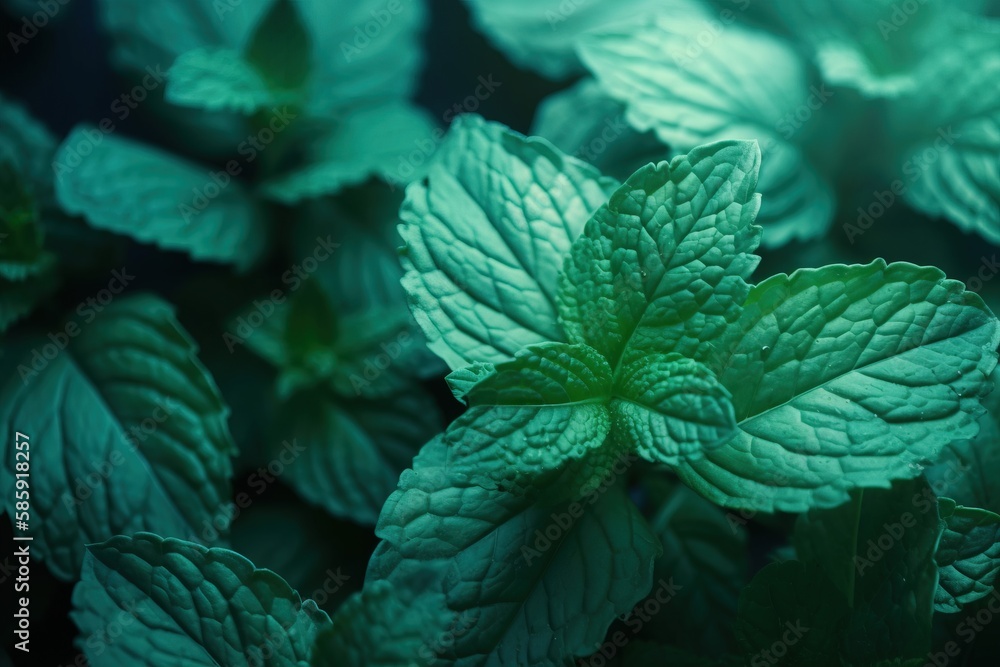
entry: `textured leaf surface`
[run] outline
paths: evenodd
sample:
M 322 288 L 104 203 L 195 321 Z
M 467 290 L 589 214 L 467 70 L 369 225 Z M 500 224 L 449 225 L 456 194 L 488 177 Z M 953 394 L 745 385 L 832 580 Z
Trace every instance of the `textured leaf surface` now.
M 302 601 L 286 582 L 269 570 L 255 568 L 251 562 L 228 549 L 210 549 L 188 542 L 141 533 L 131 537 L 120 536 L 89 547 L 80 584 L 74 589 L 72 617 L 82 635 L 77 643 L 95 667 L 141 664 L 240 667 L 253 663 L 270 667 L 300 667 L 309 664 L 315 636 L 332 622 L 311 600 Z M 127 631 L 110 640 L 108 624 L 118 618 Z
M 384 539 L 370 562 L 368 577 L 386 580 L 421 601 L 423 592 L 444 590 L 449 608 L 457 615 L 461 634 L 457 632 L 454 646 L 440 646 L 441 656 L 457 665 L 549 665 L 562 662 L 569 656 L 590 654 L 598 648 L 613 617 L 631 609 L 651 588 L 653 561 L 660 551 L 655 537 L 621 489 L 610 480 L 607 487 L 579 503 L 549 505 L 530 496 L 489 491 L 451 477 L 441 468 L 430 465 L 402 474 L 399 490 L 386 502 L 376 533 Z M 425 450 L 441 446 L 432 441 L 421 455 L 431 461 L 437 456 Z
M 261 208 L 239 182 L 234 179 L 222 188 L 212 178 L 213 170 L 186 161 L 159 150 L 116 136 L 105 136 L 98 129 L 84 127 L 71 132 L 56 156 L 56 190 L 60 203 L 68 212 L 84 216 L 93 227 L 126 235 L 143 242 L 151 242 L 166 249 L 183 250 L 196 259 L 232 263 L 242 269 L 249 268 L 267 245 L 267 231 Z M 82 159 L 76 152 L 84 145 L 93 149 Z M 206 197 L 213 192 L 219 193 L 213 198 Z M 100 137 L 95 146 L 94 136 Z
M 947 613 L 957 613 L 965 605 L 991 594 L 1000 566 L 1000 516 L 987 510 L 957 506 L 950 499 L 941 499 L 941 515 L 946 523 L 936 555 L 936 560 L 940 570 L 940 577 L 935 596 L 935 610 Z
M 400 232 L 406 245 L 403 261 L 407 271 L 403 284 L 410 296 L 416 318 L 427 335 L 430 348 L 454 369 L 476 362 L 502 362 L 529 344 L 566 340 L 557 321 L 556 304 L 557 277 L 563 258 L 591 213 L 604 203 L 613 184 L 585 164 L 561 154 L 544 140 L 524 137 L 474 115 L 458 118 L 429 168 L 427 182 L 410 186 L 401 214 L 403 221 Z
M 561 320 L 572 341 L 585 342 L 604 354 L 614 368 L 652 352 L 675 352 L 697 360 L 705 358 L 713 341 L 738 317 L 740 306 L 749 290 L 747 280 L 760 259 L 753 253 L 759 243 L 760 229 L 752 224 L 761 199 L 754 192 L 761 154 L 752 142 L 720 142 L 695 149 L 688 155 L 641 168 L 596 212 L 573 245 L 560 280 L 559 303 Z
M 195 356 L 195 345 L 175 321 L 171 307 L 154 297 L 139 296 L 111 303 L 91 324 L 80 324 L 80 334 L 38 373 L 29 370 L 32 360 L 26 356 L 18 362 L 22 370 L 6 384 L 0 404 L 0 425 L 9 432 L 22 431 L 45 446 L 33 447 L 32 473 L 33 547 L 57 577 L 70 580 L 78 574 L 86 544 L 145 530 L 202 541 L 214 537 L 203 533 L 228 499 L 233 447 L 226 423 L 228 412 L 212 379 Z M 14 457 L 10 454 L 0 476 L 9 512 L 14 510 Z M 49 339 L 37 338 L 27 343 L 41 349 Z
M 620 431 L 618 437 L 636 448 L 637 453 L 646 460 L 675 464 L 682 458 L 696 458 L 702 455 L 702 450 L 721 446 L 736 434 L 737 428 L 730 393 L 720 384 L 711 370 L 699 363 L 675 354 L 660 355 L 654 354 L 637 359 L 619 372 L 616 396 L 611 405 L 613 419 Z
M 951 441 L 976 435 L 981 395 L 996 361 L 995 351 L 1000 335 L 996 319 L 977 295 L 964 291 L 961 283 L 947 280 L 939 270 L 902 263 L 887 265 L 881 260 L 862 266 L 832 266 L 772 277 L 753 288 L 740 321 L 720 346 L 716 363 L 721 383 L 732 393 L 740 434 L 701 459 L 682 462 L 677 471 L 688 484 L 718 504 L 770 511 L 802 511 L 812 506 L 833 506 L 846 500 L 848 489 L 859 486 L 887 486 L 890 480 L 916 477 Z
M 701 43 L 707 33 L 704 21 L 690 21 L 663 13 L 634 27 L 600 31 L 582 41 L 581 55 L 607 93 L 628 106 L 627 119 L 639 131 L 652 130 L 675 150 L 688 150 L 697 145 L 724 139 L 751 139 L 759 141 L 763 154 L 759 190 L 764 197 L 758 222 L 765 228 L 764 243 L 775 247 L 795 238 L 806 239 L 822 235 L 834 213 L 833 195 L 824 178 L 799 146 L 815 131 L 816 122 L 804 125 L 793 115 L 807 103 L 823 105 L 827 92 L 814 93 L 817 82 L 793 47 L 770 34 L 730 24 L 707 45 Z
M 339 609 L 333 625 L 318 634 L 312 665 L 316 667 L 394 667 L 413 664 L 416 659 L 425 661 L 435 656 L 435 647 L 448 640 L 453 631 L 451 616 L 444 604 L 443 596 L 439 594 L 433 598 L 436 604 L 424 601 L 415 614 L 413 607 L 402 603 L 390 582 L 376 581 L 368 585 L 364 591 L 355 595 Z
M 448 456 L 443 464 L 453 473 L 488 488 L 523 490 L 545 474 L 558 470 L 572 461 L 580 461 L 602 446 L 611 426 L 611 416 L 607 405 L 611 388 L 611 370 L 601 356 L 587 346 L 551 343 L 529 346 L 511 361 L 500 364 L 471 388 L 465 397 L 470 409 L 453 422 L 443 437 Z M 586 487 L 592 480 L 582 476 L 578 483 Z

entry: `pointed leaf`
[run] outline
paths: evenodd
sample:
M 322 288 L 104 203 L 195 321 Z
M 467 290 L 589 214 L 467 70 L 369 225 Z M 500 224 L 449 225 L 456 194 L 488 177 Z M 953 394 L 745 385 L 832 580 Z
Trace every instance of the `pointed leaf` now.
M 724 446 L 706 452 L 704 459 L 682 461 L 676 470 L 685 482 L 718 504 L 769 511 L 803 511 L 813 506 L 829 507 L 843 502 L 853 487 L 887 487 L 891 480 L 916 477 L 952 440 L 974 437 L 988 375 L 995 366 L 1000 333 L 997 320 L 977 296 L 936 269 L 879 261 L 863 266 L 831 266 L 772 277 L 753 288 L 739 322 L 717 347 L 716 367 L 722 384 L 732 393 L 740 434 Z
M 555 302 L 558 272 L 563 258 L 592 212 L 605 201 L 612 184 L 587 165 L 561 154 L 543 139 L 527 138 L 473 115 L 458 118 L 432 161 L 426 182 L 410 186 L 401 214 L 404 223 L 399 230 L 407 247 L 402 258 L 407 271 L 403 284 L 409 294 L 415 316 L 428 337 L 429 347 L 454 369 L 476 362 L 503 362 L 529 344 L 565 340 L 557 319 Z

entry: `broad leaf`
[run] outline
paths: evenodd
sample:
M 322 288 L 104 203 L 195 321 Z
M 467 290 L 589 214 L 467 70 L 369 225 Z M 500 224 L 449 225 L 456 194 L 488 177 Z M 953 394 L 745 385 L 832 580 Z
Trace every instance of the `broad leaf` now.
M 300 3 L 295 3 L 290 0 L 273 0 L 268 11 L 257 24 L 246 46 L 246 56 L 248 61 L 253 64 L 272 88 L 281 91 L 296 89 L 304 84 L 310 72 L 312 53 L 310 38 L 299 7 L 305 7 Z
M 56 189 L 60 204 L 69 212 L 84 216 L 93 227 L 127 235 L 139 241 L 156 243 L 160 247 L 188 252 L 194 259 L 232 263 L 240 269 L 249 269 L 267 245 L 267 230 L 261 207 L 237 180 L 224 171 L 201 167 L 156 149 L 113 135 L 104 135 L 98 128 L 82 127 L 72 132 L 62 145 L 55 159 Z
M 284 463 L 284 477 L 303 498 L 322 507 L 332 514 L 364 524 L 374 523 L 383 504 L 395 487 L 401 471 L 409 465 L 420 446 L 440 430 L 440 418 L 432 399 L 414 385 L 408 385 L 405 392 L 376 401 L 338 398 L 320 388 L 297 393 L 280 407 L 276 417 L 273 455 Z
M 611 402 L 612 417 L 618 431 L 616 435 L 624 443 L 630 444 L 643 459 L 675 465 L 680 459 L 701 457 L 703 450 L 721 446 L 736 434 L 736 421 L 729 391 L 719 383 L 712 371 L 704 365 L 676 354 L 652 354 L 639 358 L 620 370 L 616 387 L 616 398 Z
M 887 487 L 891 480 L 916 477 L 950 442 L 975 436 L 988 375 L 995 366 L 1000 330 L 996 319 L 979 298 L 935 269 L 879 260 L 864 266 L 836 265 L 774 276 L 753 288 L 740 320 L 717 346 L 714 366 L 722 383 L 732 394 L 740 433 L 724 446 L 706 451 L 704 459 L 682 461 L 676 471 L 690 486 L 718 504 L 761 510 L 801 512 L 814 506 L 829 507 L 844 502 L 851 487 Z
M 937 500 L 925 481 L 917 479 L 898 482 L 890 489 L 854 490 L 849 501 L 836 508 L 811 511 L 800 516 L 795 532 L 795 543 L 801 560 L 768 565 L 756 576 L 741 597 L 737 630 L 747 652 L 763 659 L 778 654 L 780 645 L 788 655 L 787 664 L 801 665 L 882 664 L 897 660 L 923 658 L 930 647 L 931 620 L 938 570 L 934 557 L 943 524 L 938 515 Z
M 673 17 L 708 18 L 709 12 L 699 0 L 630 0 L 614 3 L 555 0 L 509 0 L 501 3 L 488 0 L 466 0 L 472 12 L 476 25 L 518 66 L 538 71 L 549 78 L 560 79 L 577 73 L 582 69 L 575 49 L 581 37 L 591 31 L 612 24 L 631 21 L 634 17 L 656 12 L 663 12 Z
M 951 499 L 942 498 L 940 502 L 941 517 L 947 522 L 935 557 L 940 570 L 940 577 L 935 596 L 935 610 L 947 613 L 958 612 L 967 604 L 989 595 L 994 589 L 994 583 L 1000 568 L 1000 516 L 987 510 L 958 506 Z
M 319 130 L 318 134 L 300 133 L 303 164 L 263 182 L 263 195 L 290 205 L 303 199 L 332 194 L 344 187 L 361 183 L 372 176 L 378 176 L 394 184 L 405 184 L 420 173 L 417 168 L 425 162 L 444 132 L 435 128 L 427 113 L 407 103 L 400 102 L 359 109 L 353 109 L 330 121 L 330 129 Z
M 571 341 L 584 342 L 601 352 L 616 369 L 619 363 L 627 365 L 649 353 L 675 352 L 699 360 L 706 358 L 714 341 L 737 319 L 750 285 L 746 282 L 759 260 L 753 253 L 760 240 L 760 228 L 752 225 L 761 199 L 754 193 L 761 154 L 752 142 L 721 142 L 697 148 L 689 154 L 640 169 L 596 212 L 570 250 L 560 279 L 559 314 Z
M 544 475 L 591 456 L 603 445 L 611 427 L 611 414 L 608 407 L 611 388 L 611 371 L 603 357 L 587 346 L 551 343 L 530 346 L 518 353 L 513 360 L 498 365 L 463 395 L 471 408 L 449 426 L 443 440 L 448 449 L 444 465 L 451 472 L 485 488 L 524 491 Z M 601 475 L 600 463 L 594 468 L 584 464 L 574 487 L 593 486 L 593 475 Z
M 944 524 L 939 517 L 937 500 L 924 479 L 899 481 L 889 489 L 865 489 L 852 492 L 850 501 L 834 509 L 814 510 L 801 516 L 795 532 L 795 542 L 801 558 L 809 566 L 817 566 L 840 593 L 848 609 L 841 626 L 843 651 L 851 664 L 872 664 L 880 660 L 923 657 L 930 646 L 931 619 L 938 576 L 935 554 Z
M 441 589 L 463 632 L 454 632 L 454 643 L 436 645 L 439 657 L 458 665 L 519 665 L 535 667 L 561 663 L 569 656 L 588 655 L 598 648 L 613 617 L 631 609 L 651 588 L 653 561 L 660 551 L 656 538 L 613 478 L 583 501 L 550 505 L 531 495 L 502 494 L 462 482 L 439 467 L 428 465 L 402 474 L 399 490 L 386 502 L 376 533 L 383 538 L 370 563 L 368 578 L 389 580 L 413 610 Z M 427 461 L 440 457 L 425 451 L 441 446 L 436 440 L 424 448 Z
M 800 147 L 813 135 L 824 136 L 816 120 L 803 122 L 795 114 L 805 107 L 811 118 L 834 94 L 822 87 L 792 46 L 772 35 L 731 24 L 704 46 L 705 23 L 661 14 L 633 27 L 602 31 L 582 40 L 581 56 L 609 95 L 627 105 L 629 122 L 639 131 L 654 130 L 659 138 L 676 150 L 688 150 L 698 145 L 724 139 L 754 139 L 760 142 L 764 159 L 760 175 L 759 191 L 764 195 L 759 222 L 765 229 L 763 241 L 775 247 L 795 238 L 808 239 L 824 233 L 835 211 L 832 192 L 824 177 Z
M 45 446 L 32 447 L 33 549 L 62 580 L 78 575 L 85 544 L 146 530 L 201 541 L 215 540 L 224 504 L 229 498 L 230 456 L 235 453 L 226 424 L 227 410 L 211 377 L 195 356 L 196 346 L 175 321 L 171 307 L 153 296 L 138 296 L 110 303 L 100 314 L 87 310 L 92 321 L 72 319 L 65 327 L 69 347 L 60 352 L 48 338 L 28 338 L 18 363 L 16 374 L 6 385 L 0 403 L 0 424 L 7 432 L 22 431 Z M 0 475 L 7 510 L 14 512 L 14 456 L 9 454 Z
M 169 102 L 180 105 L 202 108 L 212 111 L 231 111 L 244 114 L 251 114 L 261 109 L 292 102 L 294 97 L 272 90 L 257 69 L 236 50 L 199 48 L 181 54 L 175 61 L 168 72 L 168 81 L 164 96 Z
M 586 78 L 574 86 L 546 97 L 539 106 L 532 125 L 531 134 L 543 137 L 565 153 L 591 164 L 607 175 L 624 181 L 640 166 L 650 162 L 657 163 L 669 157 L 669 151 L 652 132 L 639 133 L 627 121 L 625 105 L 606 94 L 598 82 L 591 78 Z
M 948 49 L 933 54 L 917 72 L 918 87 L 913 93 L 898 100 L 890 109 L 889 124 L 901 149 L 897 163 L 906 186 L 905 197 L 910 204 L 930 215 L 947 217 L 964 230 L 978 233 L 994 244 L 1000 243 L 1000 167 L 996 156 L 1000 151 L 1000 92 L 995 84 L 1000 74 L 1000 23 L 989 27 L 971 27 L 958 31 L 948 43 Z M 939 91 L 933 95 L 926 94 L 927 90 Z
M 542 139 L 528 138 L 473 115 L 458 118 L 430 165 L 426 182 L 410 186 L 401 214 L 404 223 L 399 230 L 407 247 L 402 258 L 407 271 L 403 284 L 409 294 L 415 316 L 428 337 L 430 348 L 454 369 L 476 362 L 502 362 L 529 344 L 566 340 L 557 321 L 556 302 L 557 278 L 562 259 L 594 210 L 604 203 L 613 184 L 585 164 L 563 155 Z
M 261 23 L 269 13 L 276 12 L 277 0 L 243 0 L 239 2 L 198 2 L 187 0 L 165 4 L 135 0 L 101 0 L 100 17 L 111 36 L 113 62 L 120 68 L 140 71 L 155 64 L 168 69 L 179 55 L 198 48 L 225 48 L 241 52 L 249 48 L 251 57 L 295 74 L 301 71 L 307 51 L 310 59 L 310 70 L 306 86 L 306 112 L 317 115 L 330 115 L 347 101 L 406 98 L 415 90 L 416 76 L 423 62 L 419 39 L 427 15 L 424 1 L 401 2 L 390 9 L 384 0 L 305 0 L 293 3 L 308 39 L 288 44 L 288 21 Z M 295 77 L 272 72 L 282 81 L 295 81 Z M 282 45 L 278 59 L 269 39 Z M 253 36 L 259 26 L 262 33 L 256 41 Z M 266 55 L 257 50 L 266 45 Z M 267 36 L 268 28 L 275 32 Z
M 416 658 L 429 664 L 436 657 L 434 648 L 448 641 L 457 630 L 440 594 L 433 598 L 436 604 L 424 599 L 416 614 L 412 606 L 403 604 L 390 582 L 374 581 L 369 584 L 364 591 L 354 596 L 339 609 L 332 625 L 317 635 L 311 666 L 316 667 L 395 667 L 413 664 Z
M 268 570 L 255 568 L 249 560 L 228 549 L 210 549 L 188 542 L 141 533 L 131 537 L 120 536 L 89 547 L 81 579 L 73 594 L 74 611 L 70 614 L 82 634 L 77 644 L 94 667 L 134 664 L 174 664 L 237 667 L 254 664 L 276 667 L 299 667 L 310 662 L 316 636 L 331 624 L 330 618 L 311 600 L 303 600 L 279 576 Z M 127 631 L 111 639 L 108 623 L 117 619 Z

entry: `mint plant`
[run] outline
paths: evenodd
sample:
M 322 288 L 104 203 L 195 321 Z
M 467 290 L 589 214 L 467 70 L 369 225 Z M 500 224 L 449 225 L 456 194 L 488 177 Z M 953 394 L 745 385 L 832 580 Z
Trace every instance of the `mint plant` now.
M 638 458 L 673 469 L 683 482 L 715 503 L 742 510 L 803 512 L 843 506 L 853 491 L 917 477 L 952 440 L 975 436 L 1000 337 L 997 320 L 979 298 L 936 270 L 907 264 L 835 265 L 749 283 L 762 230 L 753 223 L 761 201 L 755 190 L 761 155 L 753 142 L 727 141 L 701 146 L 684 156 L 644 167 L 619 186 L 538 138 L 527 138 L 476 117 L 460 118 L 429 169 L 426 182 L 412 185 L 402 209 L 406 290 L 431 346 L 454 370 L 448 381 L 470 408 L 424 449 L 383 510 L 377 531 L 384 541 L 370 563 L 368 579 L 392 581 L 416 599 L 442 588 L 452 611 L 475 610 L 481 631 L 461 640 L 447 654 L 459 664 L 547 664 L 593 652 L 609 623 L 649 591 L 658 542 L 615 480 Z M 487 583 L 469 588 L 451 572 L 477 573 Z M 922 533 L 932 553 L 938 538 Z

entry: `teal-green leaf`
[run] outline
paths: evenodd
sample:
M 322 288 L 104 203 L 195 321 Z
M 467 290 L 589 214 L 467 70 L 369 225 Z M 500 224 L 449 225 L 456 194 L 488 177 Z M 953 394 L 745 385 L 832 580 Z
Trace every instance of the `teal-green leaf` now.
M 964 230 L 979 234 L 995 245 L 1000 243 L 1000 126 L 1000 92 L 996 83 L 1000 73 L 1000 22 L 955 31 L 948 39 L 946 48 L 935 49 L 916 73 L 917 87 L 912 93 L 894 101 L 889 110 L 889 123 L 899 150 L 896 175 L 906 185 L 905 198 L 912 206 L 930 215 L 946 217 Z M 927 90 L 938 91 L 933 95 L 926 94 Z
M 289 205 L 301 200 L 335 193 L 344 187 L 361 183 L 373 176 L 377 176 L 396 186 L 403 186 L 420 173 L 418 167 L 429 159 L 428 145 L 432 151 L 443 135 L 426 112 L 406 102 L 394 102 L 352 110 L 331 119 L 314 133 L 301 133 L 301 164 L 266 180 L 261 187 L 265 196 Z
M 807 567 L 816 566 L 840 593 L 848 609 L 840 627 L 842 651 L 849 664 L 873 664 L 881 660 L 923 657 L 930 647 L 931 620 L 938 576 L 935 554 L 944 524 L 939 517 L 937 499 L 924 479 L 896 481 L 890 489 L 860 489 L 852 492 L 850 501 L 835 508 L 813 510 L 801 516 L 795 530 L 795 545 Z M 819 597 L 836 600 L 835 596 L 827 594 Z
M 997 360 L 995 351 L 1000 340 L 998 322 L 979 297 L 936 269 L 878 260 L 868 265 L 835 265 L 774 276 L 753 288 L 739 321 L 718 344 L 712 365 L 733 397 L 740 434 L 723 446 L 706 452 L 704 458 L 682 461 L 676 470 L 685 482 L 718 504 L 768 511 L 804 511 L 814 506 L 829 507 L 844 502 L 851 487 L 887 487 L 891 480 L 916 477 L 952 441 L 975 436 L 982 407 L 979 401 Z
M 983 401 L 986 410 L 979 420 L 980 431 L 975 438 L 955 440 L 947 446 L 936 464 L 924 472 L 937 495 L 953 499 L 962 506 L 980 508 L 1000 515 L 1000 423 L 1000 393 L 997 389 L 1000 373 L 999 367 L 989 376 L 994 388 Z
M 730 392 L 719 383 L 712 371 L 702 364 L 677 354 L 651 354 L 639 358 L 620 369 L 616 382 L 615 398 L 611 403 L 611 414 L 620 438 L 630 444 L 643 459 L 672 465 L 684 458 L 698 458 L 704 450 L 721 446 L 738 433 Z
M 698 0 L 626 0 L 615 3 L 568 2 L 564 0 L 508 0 L 504 2 L 492 2 L 488 0 L 466 0 L 476 25 L 514 63 L 520 67 L 534 70 L 549 78 L 561 79 L 577 73 L 582 69 L 575 48 L 584 34 L 611 24 L 629 22 L 633 17 L 662 11 L 670 16 L 705 19 L 710 15 L 707 6 Z
M 303 23 L 303 17 L 295 3 L 290 0 L 273 0 L 267 13 L 261 17 L 249 38 L 245 52 L 247 60 L 254 65 L 271 87 L 277 90 L 292 90 L 302 85 L 306 80 L 310 71 L 312 52 L 310 37 Z
M 285 463 L 283 476 L 303 498 L 324 508 L 333 515 L 365 524 L 373 524 L 386 498 L 392 493 L 400 474 L 410 463 L 422 444 L 441 430 L 440 418 L 432 398 L 411 383 L 401 393 L 378 400 L 344 399 L 333 396 L 328 390 L 313 389 L 297 393 L 281 406 L 275 419 L 272 455 Z
M 310 600 L 304 600 L 271 570 L 255 568 L 250 561 L 229 549 L 210 549 L 188 542 L 141 533 L 131 537 L 119 536 L 88 547 L 81 580 L 74 589 L 72 618 L 82 634 L 77 643 L 94 667 L 133 665 L 175 665 L 215 667 L 243 667 L 254 664 L 276 667 L 299 667 L 310 664 L 315 637 L 331 624 L 330 617 Z M 116 636 L 109 635 L 109 623 L 117 621 L 126 631 Z
M 608 403 L 611 386 L 611 371 L 603 357 L 587 346 L 549 343 L 530 346 L 517 354 L 513 360 L 499 364 L 469 389 L 465 397 L 470 409 L 453 422 L 444 435 L 447 457 L 442 465 L 455 475 L 491 489 L 524 490 L 544 475 L 589 457 L 604 444 L 611 425 Z M 600 473 L 600 464 L 594 469 L 583 463 L 577 486 L 585 487 L 594 482 L 591 475 Z
M 529 344 L 566 340 L 557 319 L 556 295 L 559 270 L 564 256 L 594 210 L 604 203 L 614 184 L 580 161 L 564 156 L 543 139 L 527 138 L 475 115 L 458 118 L 430 165 L 426 182 L 411 185 L 401 212 L 403 222 L 400 231 L 406 246 L 402 260 L 407 271 L 402 283 L 409 294 L 415 316 L 428 337 L 429 345 L 453 370 L 474 362 L 503 362 Z
M 213 172 L 231 178 L 226 172 L 200 166 L 164 152 L 115 135 L 105 135 L 97 128 L 81 127 L 70 133 L 55 157 L 56 189 L 60 204 L 70 213 L 81 215 L 94 227 L 126 235 L 142 242 L 151 242 L 163 248 L 188 252 L 194 259 L 230 263 L 241 269 L 249 269 L 267 246 L 267 230 L 262 208 L 235 178 L 222 186 L 213 179 Z
M 446 609 L 442 593 L 434 597 L 435 605 L 425 598 L 417 609 L 402 602 L 389 581 L 373 581 L 361 592 L 356 594 L 339 609 L 333 624 L 317 635 L 311 667 L 396 667 L 414 664 L 418 659 L 429 665 L 436 656 L 435 648 L 448 641 L 455 632 L 461 631 L 453 626 L 453 614 Z
M 442 589 L 462 631 L 454 633 L 454 643 L 439 644 L 440 657 L 462 667 L 477 665 L 538 667 L 569 663 L 570 659 L 597 651 L 613 618 L 631 609 L 652 587 L 653 560 L 661 553 L 657 539 L 614 478 L 581 502 L 552 504 L 540 501 L 537 496 L 500 493 L 462 482 L 433 464 L 402 474 L 399 490 L 386 502 L 376 532 L 384 540 L 373 555 L 367 578 L 387 580 L 414 600 L 408 604 L 415 609 Z M 440 442 L 432 442 L 424 449 L 440 447 Z
M 18 360 L 17 375 L 6 384 L 0 402 L 0 425 L 9 432 L 20 431 L 39 444 L 32 448 L 33 549 L 62 580 L 78 575 L 85 544 L 104 540 L 114 535 L 150 530 L 204 542 L 216 539 L 217 519 L 229 497 L 234 449 L 226 422 L 228 411 L 211 377 L 195 356 L 196 346 L 174 319 L 172 307 L 157 298 L 141 295 L 114 301 L 100 313 L 71 321 L 79 333 L 43 367 L 27 348 L 44 351 L 56 346 L 44 336 L 28 339 Z M 7 510 L 14 511 L 14 457 L 10 455 L 0 474 Z
M 819 168 L 801 147 L 811 135 L 822 133 L 815 117 L 804 124 L 793 115 L 807 102 L 820 109 L 808 108 L 811 116 L 818 115 L 834 93 L 824 89 L 791 44 L 765 32 L 732 23 L 705 45 L 706 23 L 661 13 L 632 27 L 599 31 L 583 39 L 580 48 L 583 59 L 608 94 L 628 106 L 627 120 L 639 131 L 653 130 L 662 141 L 681 151 L 709 142 L 732 138 L 758 140 L 763 156 L 759 187 L 763 197 L 758 223 L 765 229 L 763 243 L 774 248 L 793 239 L 809 239 L 822 235 L 832 219 L 835 206 L 832 190 Z
M 261 109 L 294 101 L 294 96 L 271 89 L 260 73 L 235 50 L 218 48 L 199 48 L 181 54 L 174 62 L 167 74 L 168 79 L 165 91 L 167 101 L 179 105 L 201 108 L 211 111 L 230 111 L 249 115 Z
M 640 166 L 650 162 L 657 163 L 669 157 L 669 151 L 652 132 L 639 133 L 627 121 L 625 105 L 604 92 L 599 83 L 591 78 L 585 78 L 572 87 L 548 96 L 540 103 L 531 128 L 531 134 L 543 137 L 565 153 L 593 165 L 605 174 L 624 181 Z
M 760 228 L 753 224 L 761 198 L 754 193 L 761 154 L 754 143 L 728 141 L 698 147 L 685 156 L 639 169 L 588 221 L 580 238 L 574 242 L 560 277 L 559 312 L 565 330 L 573 342 L 584 342 L 601 352 L 613 366 L 628 364 L 650 352 L 674 352 L 699 360 L 707 357 L 715 340 L 736 320 L 750 286 L 746 282 L 760 259 L 753 253 L 760 241 Z
M 936 560 L 940 570 L 938 586 L 935 595 L 935 610 L 947 613 L 959 612 L 965 605 L 991 594 L 1000 566 L 1000 515 L 983 509 L 958 506 L 951 499 L 941 498 L 940 503 L 940 514 L 946 523 L 936 555 Z

